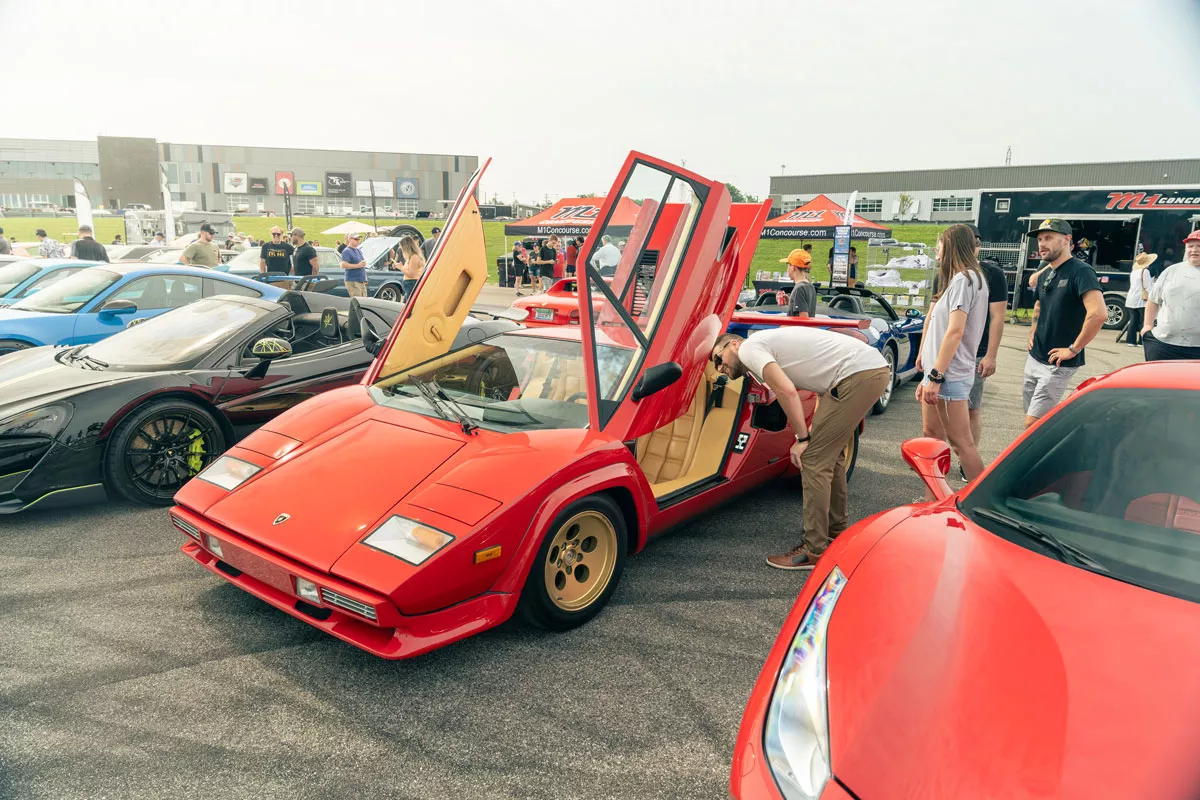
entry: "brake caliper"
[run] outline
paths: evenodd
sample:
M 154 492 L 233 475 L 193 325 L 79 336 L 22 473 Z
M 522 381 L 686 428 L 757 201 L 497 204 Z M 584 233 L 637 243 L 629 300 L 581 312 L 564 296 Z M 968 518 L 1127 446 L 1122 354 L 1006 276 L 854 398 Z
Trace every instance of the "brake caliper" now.
M 204 465 L 204 456 L 206 455 L 205 442 L 202 432 L 198 430 L 193 430 L 189 436 L 191 440 L 188 451 L 188 465 L 191 475 L 194 476 L 200 472 Z

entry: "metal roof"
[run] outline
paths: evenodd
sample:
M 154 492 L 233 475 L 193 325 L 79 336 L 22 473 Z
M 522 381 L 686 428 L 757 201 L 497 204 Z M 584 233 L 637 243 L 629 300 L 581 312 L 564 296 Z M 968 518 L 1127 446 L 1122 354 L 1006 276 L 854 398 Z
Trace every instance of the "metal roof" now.
M 1200 184 L 1200 159 L 981 167 L 926 170 L 775 176 L 770 178 L 770 195 L 852 192 L 959 190 L 997 188 L 1021 188 L 1190 185 Z

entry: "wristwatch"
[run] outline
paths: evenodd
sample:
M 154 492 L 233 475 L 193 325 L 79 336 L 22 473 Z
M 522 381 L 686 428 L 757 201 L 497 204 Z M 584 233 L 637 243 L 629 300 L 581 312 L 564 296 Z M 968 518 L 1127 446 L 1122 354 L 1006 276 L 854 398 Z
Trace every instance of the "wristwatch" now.
M 936 368 L 931 368 L 926 376 L 931 383 L 944 384 L 946 379 L 944 374 L 940 373 Z
M 1074 345 L 1069 345 L 1065 348 L 1067 349 L 1074 355 L 1072 356 L 1076 356 L 1079 354 L 1079 350 L 1077 350 L 1072 346 Z
M 797 436 L 795 437 L 796 443 L 805 443 L 810 441 L 811 437 L 811 430 L 803 437 Z

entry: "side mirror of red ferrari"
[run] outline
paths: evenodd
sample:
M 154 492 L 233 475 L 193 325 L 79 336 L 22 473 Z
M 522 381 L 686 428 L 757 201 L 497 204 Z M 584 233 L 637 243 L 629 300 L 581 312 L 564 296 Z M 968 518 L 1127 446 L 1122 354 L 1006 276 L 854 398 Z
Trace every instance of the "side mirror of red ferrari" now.
M 953 493 L 945 478 L 951 467 L 951 451 L 949 445 L 942 440 L 926 437 L 909 439 L 901 444 L 902 457 L 921 478 L 937 500 L 942 500 Z

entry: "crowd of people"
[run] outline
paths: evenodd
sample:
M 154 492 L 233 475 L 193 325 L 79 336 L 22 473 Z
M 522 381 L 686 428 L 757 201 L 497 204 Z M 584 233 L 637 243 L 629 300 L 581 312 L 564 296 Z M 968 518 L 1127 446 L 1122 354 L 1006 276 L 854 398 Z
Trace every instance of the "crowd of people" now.
M 735 380 L 748 372 L 775 394 L 796 436 L 789 457 L 802 476 L 804 531 L 802 541 L 788 552 L 766 557 L 769 566 L 791 570 L 811 570 L 831 541 L 849 525 L 844 454 L 859 422 L 888 386 L 892 372 L 881 354 L 864 341 L 819 328 L 782 327 L 754 332 L 747 337 L 728 333 L 717 337 L 710 355 L 715 369 Z M 915 392 L 922 409 L 922 435 L 947 441 L 958 458 L 963 481 L 974 480 L 985 468 L 978 448 L 983 430 L 983 391 L 986 380 L 994 374 L 1009 292 L 1000 265 L 980 259 L 981 238 L 974 225 L 958 224 L 943 230 L 936 243 L 937 271 L 916 367 L 925 374 Z M 1085 351 L 1102 329 L 1108 315 L 1095 269 L 1074 256 L 1071 225 L 1064 220 L 1047 219 L 1033 232 L 1044 267 L 1031 278 L 1035 299 L 1023 375 L 1022 396 L 1026 428 L 1048 413 L 1064 396 L 1077 370 L 1085 364 Z M 1155 258 L 1148 254 L 1135 262 L 1129 298 L 1136 296 L 1141 339 L 1146 360 L 1200 359 L 1200 230 L 1184 238 L 1184 261 L 1167 267 L 1155 280 L 1146 271 Z M 814 316 L 816 299 L 810 279 L 812 258 L 808 249 L 796 249 L 784 261 L 796 286 L 788 300 L 789 314 Z M 799 391 L 816 393 L 819 401 L 810 426 L 806 421 Z
M 523 295 L 522 288 L 529 288 L 547 292 L 556 280 L 566 277 L 575 277 L 578 255 L 584 241 L 583 237 L 562 238 L 553 234 L 543 239 L 528 239 L 515 241 L 511 255 L 511 274 L 518 297 Z M 604 237 L 606 244 L 609 237 Z

